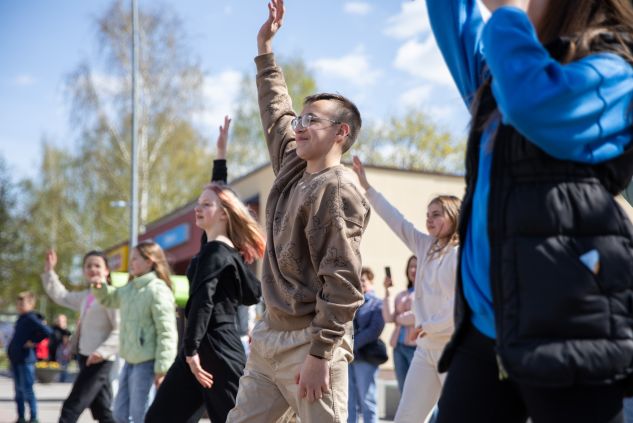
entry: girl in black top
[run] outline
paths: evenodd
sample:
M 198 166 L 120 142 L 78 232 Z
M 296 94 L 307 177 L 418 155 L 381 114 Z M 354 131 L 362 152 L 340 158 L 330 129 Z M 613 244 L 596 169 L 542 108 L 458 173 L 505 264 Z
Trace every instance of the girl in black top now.
M 146 422 L 184 422 L 191 418 L 204 403 L 211 421 L 218 423 L 226 421 L 227 414 L 234 405 L 239 383 L 246 361 L 245 353 L 235 323 L 237 309 L 240 304 L 250 305 L 258 302 L 261 292 L 259 282 L 247 265 L 263 255 L 265 242 L 260 229 L 247 208 L 227 186 L 222 183 L 213 182 L 204 188 L 195 207 L 196 225 L 204 231 L 202 246 L 198 254 L 192 258 L 187 274 L 190 284 L 189 299 L 185 309 L 186 325 L 183 349 L 168 372 L 146 417 Z M 218 148 L 225 147 L 230 120 L 225 117 L 225 124 L 220 129 Z M 225 179 L 225 170 L 218 172 L 214 169 L 214 179 Z

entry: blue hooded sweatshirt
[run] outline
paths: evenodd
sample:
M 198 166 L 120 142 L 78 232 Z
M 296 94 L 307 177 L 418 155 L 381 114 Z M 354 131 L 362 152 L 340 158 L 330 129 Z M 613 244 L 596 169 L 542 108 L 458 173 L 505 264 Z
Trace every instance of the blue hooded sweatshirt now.
M 16 322 L 14 334 L 8 346 L 8 356 L 11 363 L 14 364 L 35 363 L 36 359 L 34 348 L 28 348 L 24 346 L 28 341 L 37 343 L 48 337 L 52 334 L 52 330 L 42 322 L 41 318 L 35 312 L 28 312 L 21 315 Z

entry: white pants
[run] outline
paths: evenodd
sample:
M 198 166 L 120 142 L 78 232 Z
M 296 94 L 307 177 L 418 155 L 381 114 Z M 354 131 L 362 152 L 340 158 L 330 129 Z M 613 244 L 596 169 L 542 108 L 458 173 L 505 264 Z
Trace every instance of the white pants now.
M 443 350 L 449 338 L 445 337 L 438 339 L 424 337 L 418 339 L 415 353 L 407 374 L 401 397 L 394 420 L 395 423 L 423 423 L 439 398 L 446 374 L 438 374 L 437 365 Z

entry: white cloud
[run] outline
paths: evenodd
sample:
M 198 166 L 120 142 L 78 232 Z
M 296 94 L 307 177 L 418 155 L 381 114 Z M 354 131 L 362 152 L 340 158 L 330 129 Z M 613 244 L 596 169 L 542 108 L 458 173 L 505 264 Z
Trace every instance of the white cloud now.
M 427 84 L 409 89 L 400 95 L 400 103 L 403 107 L 408 108 L 416 108 L 420 106 L 420 104 L 424 103 L 430 100 L 431 96 L 432 86 Z
M 448 85 L 452 85 L 453 81 L 438 47 L 432 35 L 428 35 L 421 43 L 416 39 L 412 39 L 403 44 L 398 50 L 393 64 L 395 68 L 407 72 L 412 76 L 421 78 L 428 81 L 440 84 Z
M 35 84 L 36 80 L 33 76 L 26 74 L 23 74 L 16 76 L 13 81 L 13 84 L 19 86 L 28 87 L 26 86 L 31 86 Z
M 349 14 L 358 15 L 366 15 L 372 10 L 372 6 L 367 2 L 355 1 L 351 1 L 345 3 L 343 7 L 344 11 Z
M 431 117 L 433 121 L 455 133 L 461 133 L 465 130 L 470 116 L 461 99 L 459 92 L 455 86 L 447 86 L 431 83 L 423 83 L 402 92 L 398 98 L 401 113 L 410 110 L 421 110 Z
M 416 1 L 409 1 L 402 3 L 400 12 L 396 15 L 392 16 L 387 19 L 387 23 L 384 29 L 385 34 L 393 38 L 400 39 L 406 39 L 430 30 L 430 25 L 425 1 L 420 0 Z
M 374 68 L 370 65 L 368 57 L 363 51 L 362 47 L 353 52 L 338 58 L 325 58 L 319 59 L 311 63 L 311 66 L 319 72 L 325 74 L 329 77 L 339 78 L 357 86 L 365 86 L 374 84 L 381 74 L 380 70 Z
M 237 71 L 232 70 L 228 70 L 217 74 L 206 76 L 203 85 L 203 91 L 204 111 L 194 116 L 195 121 L 212 129 L 217 130 L 218 126 L 222 124 L 224 116 L 234 112 L 236 105 L 237 97 L 239 93 L 242 78 L 242 74 Z

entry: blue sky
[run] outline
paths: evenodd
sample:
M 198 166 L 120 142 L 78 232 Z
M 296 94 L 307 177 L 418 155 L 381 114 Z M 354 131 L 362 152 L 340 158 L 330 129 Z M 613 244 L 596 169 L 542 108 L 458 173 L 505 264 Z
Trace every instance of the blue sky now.
M 287 0 L 285 25 L 275 39 L 274 48 L 277 54 L 287 56 L 300 55 L 314 73 L 320 90 L 341 92 L 357 103 L 365 119 L 380 121 L 402 113 L 409 107 L 422 107 L 442 126 L 454 132 L 456 136 L 463 136 L 467 123 L 467 112 L 455 89 L 430 32 L 423 0 L 356 1 L 336 0 Z M 107 9 L 112 0 L 47 0 L 8 0 L 0 2 L 0 93 L 0 154 L 6 158 L 16 177 L 34 176 L 39 162 L 42 137 L 46 137 L 55 144 L 71 148 L 77 135 L 69 125 L 67 100 L 64 96 L 64 79 L 83 59 L 97 64 L 95 19 Z M 212 140 L 222 117 L 234 107 L 238 84 L 245 71 L 254 74 L 253 58 L 256 53 L 255 36 L 267 13 L 265 0 L 161 0 L 162 4 L 176 12 L 182 19 L 191 54 L 199 59 L 206 74 L 204 87 L 205 111 L 195 120 Z M 155 5 L 156 1 L 138 0 L 141 7 Z M 108 69 L 100 69 L 106 79 Z

